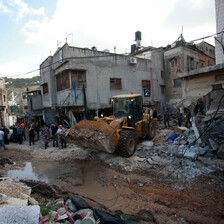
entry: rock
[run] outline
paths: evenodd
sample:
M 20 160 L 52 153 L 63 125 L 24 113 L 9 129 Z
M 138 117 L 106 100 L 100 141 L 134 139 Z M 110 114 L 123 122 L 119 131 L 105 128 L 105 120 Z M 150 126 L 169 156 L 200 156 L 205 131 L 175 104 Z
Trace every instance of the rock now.
M 64 214 L 68 211 L 63 207 L 62 207 L 58 209 L 57 212 L 59 216 L 65 215 Z
M 39 205 L 38 200 L 37 202 L 34 198 L 30 197 L 28 200 L 31 205 Z
M 15 223 L 22 224 L 32 223 L 33 224 L 39 224 L 39 221 L 40 207 L 36 205 L 32 206 L 5 206 L 1 208 L 0 209 L 0 214 L 1 220 L 0 218 L 0 223 L 9 224 Z
M 155 144 L 151 141 L 145 141 L 141 143 L 144 145 L 150 147 L 151 147 Z
M 68 208 L 70 210 L 74 212 L 78 211 L 77 210 L 77 208 L 73 202 L 69 199 L 68 199 L 65 204 Z
M 82 209 L 88 207 L 88 205 L 83 198 L 77 195 L 75 195 L 72 199 L 72 201 L 78 209 Z

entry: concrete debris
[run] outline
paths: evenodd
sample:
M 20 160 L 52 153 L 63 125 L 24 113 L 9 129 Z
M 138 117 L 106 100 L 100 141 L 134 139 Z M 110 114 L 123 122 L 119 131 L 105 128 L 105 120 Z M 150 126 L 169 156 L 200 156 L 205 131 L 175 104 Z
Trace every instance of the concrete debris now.
M 15 182 L 9 178 L 8 177 L 6 178 L 0 178 L 0 191 L 2 196 L 2 200 L 0 202 L 0 207 L 4 206 L 5 205 L 25 206 L 28 205 L 28 201 L 30 197 L 31 192 L 31 188 L 20 182 Z
M 143 140 L 142 145 L 146 146 L 151 147 L 154 145 L 153 141 L 144 141 Z
M 8 206 L 8 205 L 1 208 L 0 209 L 0 223 L 3 224 L 11 224 L 15 223 L 22 224 L 39 224 L 39 221 L 40 207 L 36 205 L 32 206 Z

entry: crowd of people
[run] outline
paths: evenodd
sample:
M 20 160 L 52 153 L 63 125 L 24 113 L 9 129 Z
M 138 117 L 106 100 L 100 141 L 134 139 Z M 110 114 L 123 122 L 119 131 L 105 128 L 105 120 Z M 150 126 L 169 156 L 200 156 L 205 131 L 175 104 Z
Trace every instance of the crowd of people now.
M 50 128 L 45 122 L 42 127 L 40 126 L 39 122 L 31 122 L 30 124 L 26 125 L 25 123 L 21 122 L 22 123 L 17 122 L 16 124 L 12 126 L 8 130 L 6 127 L 2 126 L 0 129 L 0 145 L 2 145 L 4 150 L 8 150 L 7 149 L 6 145 L 9 144 L 9 140 L 10 140 L 15 143 L 21 144 L 28 139 L 29 141 L 29 145 L 35 145 L 35 142 L 39 141 L 41 136 L 42 137 L 44 144 L 45 149 L 49 147 L 49 140 L 52 136 L 53 142 L 53 147 L 59 147 L 58 141 L 59 142 L 62 149 L 66 148 L 67 144 L 65 140 L 60 136 L 58 135 L 63 129 L 62 125 L 56 126 L 56 124 L 52 123 Z
M 185 108 L 183 112 L 181 109 L 182 108 L 178 108 L 176 115 L 177 120 L 178 124 L 179 127 L 183 126 L 184 124 L 184 126 L 189 128 L 191 125 L 191 120 L 190 122 L 191 116 L 191 111 L 187 108 Z M 165 128 L 171 127 L 170 126 L 170 114 L 168 110 L 169 109 L 166 109 L 163 117 L 164 123 Z M 185 122 L 183 125 L 184 116 L 185 114 Z

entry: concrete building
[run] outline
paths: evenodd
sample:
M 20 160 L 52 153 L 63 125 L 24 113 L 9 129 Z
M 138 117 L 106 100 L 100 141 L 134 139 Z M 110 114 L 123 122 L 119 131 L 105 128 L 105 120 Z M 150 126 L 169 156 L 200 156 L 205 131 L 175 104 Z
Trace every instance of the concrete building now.
M 107 114 L 111 114 L 111 97 L 115 95 L 133 93 L 141 93 L 143 97 L 143 101 L 145 105 L 151 105 L 156 100 L 161 101 L 163 94 L 160 87 L 160 80 L 157 78 L 161 76 L 161 68 L 156 67 L 152 60 L 125 55 L 113 54 L 107 52 L 103 52 L 92 49 L 72 47 L 66 43 L 62 48 L 58 49 L 54 55 L 47 58 L 40 66 L 41 86 L 41 91 L 43 103 L 44 115 L 44 120 L 48 123 L 54 122 L 58 119 L 67 120 L 70 125 L 84 118 L 87 113 L 89 118 L 93 118 L 98 113 L 102 111 Z
M 224 1 L 222 0 L 215 0 L 216 16 L 216 33 L 218 33 L 218 34 L 215 38 L 215 43 L 216 51 L 215 49 L 216 59 L 216 64 L 219 64 L 224 63 Z
M 0 78 L 0 125 L 1 127 L 3 126 L 7 126 L 8 128 L 9 124 L 8 109 L 7 98 L 7 94 L 5 84 L 5 80 L 2 78 Z
M 182 88 L 183 88 L 181 79 L 179 76 L 180 73 L 186 73 L 191 71 L 197 69 L 204 67 L 214 65 L 216 60 L 212 56 L 212 51 L 214 54 L 214 46 L 212 50 L 212 45 L 205 43 L 200 44 L 201 48 L 210 46 L 211 52 L 208 49 L 208 54 L 206 54 L 201 50 L 196 47 L 196 45 L 187 43 L 181 34 L 179 38 L 171 45 L 167 46 L 164 52 L 165 76 L 165 89 L 167 104 L 167 106 L 171 108 L 175 108 L 182 105 L 183 101 L 183 95 Z
M 179 74 L 179 78 L 181 78 L 182 82 L 182 94 L 183 98 L 184 106 L 189 106 L 192 104 L 196 104 L 198 99 L 201 99 L 208 94 L 214 91 L 215 90 L 219 92 L 219 93 L 216 98 L 219 101 L 221 97 L 224 93 L 224 64 L 219 64 L 217 65 L 194 70 L 186 73 L 183 73 Z M 214 97 L 213 101 L 216 100 Z
M 31 123 L 32 121 L 39 122 L 41 125 L 43 122 L 43 108 L 41 92 L 40 87 L 39 87 L 35 89 L 29 91 L 29 90 L 23 93 L 24 98 L 28 99 L 27 100 L 28 110 L 26 114 L 28 118 L 28 122 Z

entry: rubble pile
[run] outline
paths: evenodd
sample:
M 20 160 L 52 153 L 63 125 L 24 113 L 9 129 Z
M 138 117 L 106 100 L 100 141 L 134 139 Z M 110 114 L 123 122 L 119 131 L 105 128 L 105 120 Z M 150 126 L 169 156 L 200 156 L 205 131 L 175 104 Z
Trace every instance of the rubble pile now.
M 121 211 L 117 211 L 116 214 L 111 215 L 113 214 L 96 209 L 95 209 L 88 205 L 84 199 L 80 196 L 76 195 L 71 198 L 67 199 L 61 198 L 55 200 L 55 201 L 47 203 L 46 207 L 50 208 L 50 210 L 48 214 L 40 218 L 40 222 L 41 224 L 46 223 L 65 223 L 70 224 L 68 223 L 83 224 L 96 224 L 100 223 L 105 224 L 137 224 L 137 222 L 129 220 L 128 221 L 126 217 Z

